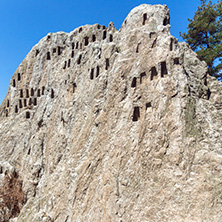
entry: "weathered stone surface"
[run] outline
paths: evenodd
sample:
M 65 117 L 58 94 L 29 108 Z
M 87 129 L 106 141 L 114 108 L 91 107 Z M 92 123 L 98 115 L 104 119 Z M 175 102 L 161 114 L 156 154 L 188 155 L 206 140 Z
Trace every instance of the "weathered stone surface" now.
M 9 163 L 18 171 L 23 180 L 23 189 L 27 195 L 27 201 L 18 218 L 12 221 L 139 221 L 222 221 L 222 215 L 222 111 L 222 84 L 207 74 L 206 64 L 198 60 L 196 54 L 184 43 L 180 43 L 170 34 L 169 11 L 165 5 L 141 5 L 130 12 L 118 32 L 111 22 L 108 28 L 97 24 L 82 26 L 69 33 L 50 33 L 36 45 L 32 49 L 18 68 L 12 78 L 7 95 L 1 106 L 0 129 L 1 140 L 0 145 L 1 159 Z

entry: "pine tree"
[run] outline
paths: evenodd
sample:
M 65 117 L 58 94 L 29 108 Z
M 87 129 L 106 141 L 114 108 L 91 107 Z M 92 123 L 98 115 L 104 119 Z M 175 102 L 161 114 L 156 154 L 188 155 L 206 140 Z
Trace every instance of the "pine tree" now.
M 218 2 L 214 4 L 209 0 L 208 4 L 206 0 L 201 0 L 201 5 L 195 13 L 193 19 L 188 19 L 189 23 L 188 28 L 188 33 L 181 33 L 182 38 L 186 41 L 197 54 L 200 60 L 202 60 L 206 62 L 208 66 L 208 70 L 209 74 L 218 78 L 222 80 L 222 1 L 218 1 Z

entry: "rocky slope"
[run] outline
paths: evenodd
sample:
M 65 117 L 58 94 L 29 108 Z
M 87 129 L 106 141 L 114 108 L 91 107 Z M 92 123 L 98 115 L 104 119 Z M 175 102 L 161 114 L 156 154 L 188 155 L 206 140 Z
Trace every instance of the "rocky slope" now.
M 0 134 L 1 178 L 4 178 L 5 172 L 17 171 L 22 180 L 26 201 L 19 215 L 10 221 L 54 221 L 58 222 L 91 221 L 101 222 L 140 221 L 222 221 L 222 83 L 207 75 L 206 64 L 198 60 L 197 55 L 184 43 L 179 43 L 170 33 L 170 20 L 168 7 L 161 5 L 143 5 L 132 9 L 118 32 L 111 22 L 107 28 L 98 24 L 81 26 L 70 33 L 50 33 L 33 47 L 12 77 L 8 92 L 0 108 Z

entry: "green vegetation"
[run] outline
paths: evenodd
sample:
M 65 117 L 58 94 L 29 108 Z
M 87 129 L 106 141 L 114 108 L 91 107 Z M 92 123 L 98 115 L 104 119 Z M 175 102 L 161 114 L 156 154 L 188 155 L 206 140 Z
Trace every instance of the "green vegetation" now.
M 189 23 L 188 28 L 188 33 L 181 33 L 182 38 L 186 41 L 197 54 L 200 60 L 202 60 L 206 62 L 208 66 L 208 70 L 209 74 L 216 77 L 222 81 L 222 62 L 221 64 L 222 58 L 222 1 L 218 1 L 218 2 L 214 4 L 210 1 L 207 4 L 207 0 L 201 0 L 201 5 L 195 13 L 193 19 L 188 19 Z

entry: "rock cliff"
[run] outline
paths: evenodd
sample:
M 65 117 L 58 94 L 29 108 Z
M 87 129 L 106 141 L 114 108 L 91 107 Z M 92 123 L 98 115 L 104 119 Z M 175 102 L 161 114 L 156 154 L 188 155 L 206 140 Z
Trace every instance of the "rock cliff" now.
M 111 21 L 108 27 L 97 24 L 81 26 L 70 33 L 50 33 L 34 46 L 12 77 L 8 92 L 0 108 L 0 183 L 7 173 L 16 172 L 22 181 L 22 189 L 26 198 L 18 216 L 10 221 L 24 222 L 37 221 L 72 222 L 77 221 L 115 222 L 128 221 L 138 222 L 145 221 L 209 221 L 218 222 L 222 220 L 222 83 L 207 74 L 206 64 L 198 60 L 197 56 L 186 43 L 180 43 L 170 33 L 170 19 L 168 7 L 164 5 L 143 5 L 132 9 L 118 32 Z

